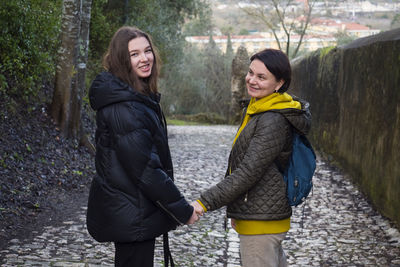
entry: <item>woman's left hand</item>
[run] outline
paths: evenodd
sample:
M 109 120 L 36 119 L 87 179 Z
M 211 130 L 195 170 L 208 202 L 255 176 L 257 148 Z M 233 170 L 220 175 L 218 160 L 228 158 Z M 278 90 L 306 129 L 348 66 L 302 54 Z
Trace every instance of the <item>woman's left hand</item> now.
M 202 206 L 196 201 L 193 201 L 191 204 L 194 208 L 197 214 L 197 215 L 202 216 L 204 214 L 204 210 Z
M 185 223 L 188 225 L 193 224 L 199 220 L 199 218 L 198 214 L 197 214 L 195 209 L 193 209 L 193 211 L 192 215 L 188 221 Z

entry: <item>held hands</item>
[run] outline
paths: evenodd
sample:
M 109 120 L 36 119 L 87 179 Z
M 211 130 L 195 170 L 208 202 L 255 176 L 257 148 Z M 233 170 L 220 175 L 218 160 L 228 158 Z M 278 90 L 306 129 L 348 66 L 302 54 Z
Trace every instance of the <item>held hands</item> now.
M 200 218 L 204 213 L 204 211 L 200 204 L 196 201 L 194 201 L 190 204 L 192 205 L 194 209 L 192 215 L 186 224 L 189 224 L 187 225 L 193 224 L 199 220 Z
M 204 210 L 202 206 L 196 201 L 194 201 L 190 204 L 194 207 L 194 209 L 196 212 L 196 214 L 202 216 L 204 214 Z

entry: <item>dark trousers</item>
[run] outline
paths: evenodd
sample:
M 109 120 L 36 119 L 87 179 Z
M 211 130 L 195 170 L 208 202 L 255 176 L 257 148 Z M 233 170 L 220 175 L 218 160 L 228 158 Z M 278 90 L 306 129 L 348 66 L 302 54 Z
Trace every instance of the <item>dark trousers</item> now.
M 123 243 L 119 243 L 115 242 L 115 267 L 154 267 L 154 257 L 155 243 L 155 239 L 151 239 L 153 240 L 148 240 L 141 242 Z

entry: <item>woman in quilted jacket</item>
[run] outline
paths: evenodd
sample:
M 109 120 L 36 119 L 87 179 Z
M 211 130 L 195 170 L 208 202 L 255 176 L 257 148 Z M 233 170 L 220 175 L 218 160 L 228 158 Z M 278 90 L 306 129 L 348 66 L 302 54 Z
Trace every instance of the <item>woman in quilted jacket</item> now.
M 194 223 L 198 218 L 192 206 L 187 202 L 174 183 L 171 157 L 168 144 L 166 123 L 159 104 L 160 96 L 157 90 L 157 84 L 160 62 L 149 35 L 135 27 L 122 27 L 114 34 L 103 62 L 106 71 L 99 74 L 94 80 L 90 88 L 89 94 L 91 107 L 96 111 L 96 175 L 92 182 L 89 195 L 87 215 L 87 227 L 90 234 L 99 242 L 115 242 L 115 266 L 138 266 L 153 267 L 155 242 L 156 237 L 164 234 L 164 258 L 166 267 L 171 259 L 168 244 L 167 232 L 179 225 Z
M 253 55 L 245 80 L 248 93 L 251 99 L 245 111 L 241 124 L 233 141 L 233 145 L 229 158 L 228 169 L 225 178 L 218 183 L 202 193 L 199 199 L 193 204 L 198 215 L 227 205 L 227 215 L 231 220 L 232 227 L 238 232 L 240 239 L 240 253 L 243 267 L 287 266 L 286 257 L 281 245 L 290 227 L 290 219 L 292 211 L 286 196 L 286 186 L 278 166 L 285 166 L 292 151 L 292 133 L 293 129 L 301 134 L 307 134 L 310 128 L 311 118 L 308 108 L 308 103 L 299 100 L 286 93 L 291 81 L 291 70 L 290 63 L 286 55 L 279 50 L 267 49 Z

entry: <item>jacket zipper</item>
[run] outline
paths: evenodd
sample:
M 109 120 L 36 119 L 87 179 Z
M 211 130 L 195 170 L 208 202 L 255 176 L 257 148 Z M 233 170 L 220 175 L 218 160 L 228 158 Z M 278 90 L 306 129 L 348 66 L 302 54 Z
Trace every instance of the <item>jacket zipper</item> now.
M 244 120 L 247 110 L 248 106 L 244 108 L 243 107 L 243 112 L 240 125 L 239 128 L 240 128 Z M 248 191 L 247 191 L 244 198 L 244 202 L 247 202 L 248 198 Z M 229 168 L 230 172 L 231 172 L 231 171 Z M 230 166 L 229 167 L 230 169 Z
M 156 201 L 156 202 L 160 207 L 161 208 L 169 215 L 174 219 L 177 221 L 180 226 L 184 225 L 181 221 L 177 219 L 175 215 L 173 214 L 160 203 L 160 201 Z

